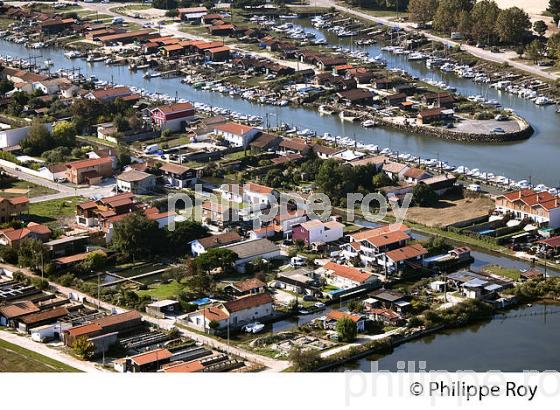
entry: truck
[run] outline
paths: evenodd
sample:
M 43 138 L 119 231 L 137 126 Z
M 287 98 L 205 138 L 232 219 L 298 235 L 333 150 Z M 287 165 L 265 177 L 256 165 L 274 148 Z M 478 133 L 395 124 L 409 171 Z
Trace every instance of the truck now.
M 155 154 L 160 148 L 158 144 L 153 144 L 146 146 L 144 149 L 144 154 Z

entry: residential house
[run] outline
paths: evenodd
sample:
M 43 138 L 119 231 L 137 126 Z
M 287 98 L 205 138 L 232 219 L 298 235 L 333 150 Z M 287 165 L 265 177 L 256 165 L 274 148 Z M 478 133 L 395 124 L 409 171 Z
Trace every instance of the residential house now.
M 186 188 L 194 186 L 197 182 L 199 177 L 201 174 L 201 170 L 190 168 L 182 165 L 171 163 L 165 162 L 159 169 L 166 184 L 170 185 L 174 187 L 182 188 Z
M 537 192 L 531 189 L 523 189 L 498 196 L 495 201 L 496 212 L 500 214 L 508 214 L 518 220 L 529 219 L 540 225 L 546 225 L 550 228 L 555 229 L 560 227 L 560 200 L 555 196 L 545 191 L 541 192 Z
M 356 88 L 345 91 L 341 91 L 337 93 L 338 98 L 343 102 L 350 104 L 361 105 L 371 105 L 373 102 L 373 96 L 372 92 L 366 89 L 362 88 Z
M 376 283 L 378 279 L 372 274 L 364 272 L 357 268 L 339 264 L 332 262 L 328 262 L 320 269 L 327 283 L 341 289 L 348 289 L 363 285 Z
M 295 153 L 296 154 L 304 155 L 312 149 L 312 146 L 302 139 L 298 138 L 284 138 L 279 145 L 279 151 L 282 155 Z
M 107 157 L 102 158 L 82 160 L 71 162 L 66 164 L 66 177 L 69 182 L 77 185 L 85 183 L 92 185 L 100 183 L 103 178 L 109 177 L 113 176 L 112 159 Z
M 319 279 L 312 270 L 305 268 L 301 268 L 289 271 L 279 271 L 274 282 L 274 287 L 299 294 L 306 294 L 314 296 L 318 295 L 322 295 L 320 288 L 321 283 Z
M 165 299 L 166 300 L 161 300 L 153 302 L 146 306 L 146 313 L 147 313 L 158 318 L 164 318 L 170 315 L 172 316 L 177 314 L 180 310 L 179 302 L 175 300 L 171 300 Z
M 442 174 L 423 179 L 417 183 L 424 184 L 432 188 L 433 191 L 439 196 L 443 195 L 447 192 L 455 187 L 456 178 L 453 174 L 449 174 L 445 173 L 447 174 Z
M 262 239 L 258 239 L 240 242 L 230 245 L 222 246 L 222 248 L 231 250 L 238 255 L 238 259 L 233 263 L 236 270 L 242 273 L 246 272 L 246 265 L 258 258 L 264 260 L 277 259 L 281 257 L 280 247 L 273 242 L 263 237 Z
M 236 207 L 230 207 L 223 203 L 216 202 L 210 201 L 204 201 L 201 206 L 202 213 L 202 217 L 205 223 L 222 227 L 232 224 L 234 224 L 239 221 L 238 210 Z
M 184 131 L 188 123 L 192 121 L 196 118 L 195 113 L 195 109 L 193 105 L 189 103 L 177 103 L 173 104 L 160 106 L 150 110 L 150 114 L 153 126 L 160 130 L 168 129 L 174 132 Z
M 391 310 L 402 314 L 406 312 L 411 306 L 409 297 L 402 293 L 394 290 L 386 289 L 379 289 L 369 294 L 373 302 L 369 305 L 372 307 L 379 307 Z
M 398 274 L 405 270 L 407 267 L 418 268 L 422 263 L 423 258 L 428 252 L 421 244 L 413 244 L 389 251 L 381 255 L 378 259 L 378 263 L 385 271 L 386 275 L 393 274 Z
M 240 242 L 242 239 L 240 235 L 235 231 L 230 231 L 219 234 L 209 236 L 207 237 L 198 239 L 191 242 L 191 252 L 193 256 L 197 256 L 207 252 L 210 249 Z
M 379 264 L 379 258 L 383 258 L 386 252 L 405 246 L 410 238 L 408 234 L 401 230 L 396 230 L 396 231 L 384 233 L 376 236 L 370 236 L 361 240 L 360 243 L 359 255 L 362 262 L 366 265 Z
M 91 91 L 85 95 L 85 98 L 97 100 L 106 102 L 109 101 L 114 101 L 115 99 L 120 98 L 131 96 L 133 94 L 131 90 L 125 86 L 120 87 L 115 87 L 102 89 L 98 89 Z
M 292 239 L 295 241 L 302 240 L 308 248 L 312 243 L 328 243 L 336 241 L 342 238 L 344 234 L 343 233 L 344 225 L 341 223 L 334 220 L 330 220 L 326 222 L 323 222 L 317 219 L 312 219 L 312 220 L 293 226 Z
M 227 141 L 233 146 L 238 147 L 248 147 L 249 143 L 260 133 L 260 129 L 250 126 L 230 122 L 228 123 L 222 124 L 214 126 L 214 133 L 223 138 Z
M 400 163 L 391 161 L 387 161 L 382 165 L 382 169 L 389 178 L 395 181 L 403 180 L 405 174 L 409 168 L 407 165 Z
M 292 233 L 293 227 L 304 222 L 308 219 L 306 211 L 303 209 L 298 209 L 294 211 L 287 211 L 283 213 L 279 212 L 277 214 L 273 219 L 273 227 L 276 232 L 281 232 L 288 238 Z
M 273 300 L 269 293 L 258 293 L 241 297 L 231 301 L 222 303 L 216 306 L 212 306 L 184 315 L 181 319 L 189 326 L 205 331 L 210 328 L 210 321 L 217 324 L 216 330 L 224 330 L 228 328 L 237 329 L 248 323 L 265 320 L 271 317 L 273 313 Z
M 424 180 L 431 177 L 432 175 L 428 172 L 420 168 L 419 168 L 411 167 L 413 168 L 409 168 L 403 173 L 404 181 L 407 183 L 415 185 L 419 183 L 422 180 Z
M 272 188 L 252 182 L 249 182 L 244 185 L 243 190 L 243 202 L 252 205 L 252 206 L 267 207 L 276 202 L 277 195 L 277 191 Z
M 258 152 L 269 151 L 273 151 L 277 150 L 282 139 L 281 137 L 272 134 L 266 133 L 262 133 L 254 139 L 252 141 L 249 145 L 251 149 Z
M 208 9 L 203 6 L 198 7 L 180 8 L 177 9 L 179 19 L 184 21 L 195 22 L 200 22 L 208 13 Z
M 0 197 L 0 223 L 5 223 L 19 217 L 23 214 L 28 212 L 29 206 L 29 200 L 26 196 L 17 197 L 9 198 Z
M 152 350 L 135 355 L 127 359 L 126 362 L 125 372 L 139 373 L 142 372 L 154 372 L 159 370 L 162 365 L 169 363 L 173 355 L 170 351 L 164 348 L 158 348 L 153 350 Z
M 76 224 L 87 227 L 94 227 L 99 226 L 101 222 L 109 218 L 120 215 L 127 215 L 135 210 L 136 208 L 133 194 L 129 192 L 109 197 L 102 198 L 96 201 L 89 201 L 81 203 L 76 206 Z
M 364 332 L 365 326 L 366 318 L 362 315 L 351 313 L 342 312 L 337 310 L 331 310 L 323 320 L 323 327 L 326 329 L 336 330 L 336 324 L 339 320 L 344 318 L 352 320 L 356 324 L 356 328 L 358 333 Z
M 155 175 L 140 171 L 130 170 L 122 173 L 116 177 L 117 185 L 118 190 L 122 192 L 131 192 L 135 194 L 147 194 L 153 191 L 156 185 L 156 179 Z
M 13 303 L 0 306 L 0 326 L 8 327 L 12 327 L 12 328 L 17 326 L 17 321 L 20 317 L 37 312 L 41 309 L 29 300 L 23 300 L 21 301 L 17 301 Z
M 407 97 L 408 96 L 404 93 L 397 93 L 399 94 L 394 94 L 386 96 L 385 99 L 386 103 L 390 106 L 398 106 L 402 103 L 406 101 Z
M 224 291 L 229 294 L 239 297 L 254 294 L 262 293 L 266 292 L 267 288 L 266 284 L 260 280 L 256 278 L 252 278 L 241 281 L 236 282 L 232 282 L 224 286 Z
M 45 242 L 49 240 L 51 234 L 51 230 L 47 226 L 33 222 L 31 222 L 25 227 L 16 229 L 12 227 L 6 228 L 0 230 L 0 245 L 7 246 L 14 248 L 18 248 L 22 240 L 33 239 Z

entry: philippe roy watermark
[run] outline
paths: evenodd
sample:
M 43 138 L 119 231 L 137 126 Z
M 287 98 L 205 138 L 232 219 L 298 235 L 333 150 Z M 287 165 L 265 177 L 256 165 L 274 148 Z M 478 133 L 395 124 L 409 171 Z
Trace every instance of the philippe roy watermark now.
M 315 192 L 305 196 L 298 193 L 284 193 L 273 190 L 252 190 L 252 185 L 247 184 L 243 186 L 236 184 L 230 184 L 227 189 L 218 194 L 211 192 L 204 191 L 202 184 L 196 184 L 194 188 L 194 199 L 187 193 L 176 193 L 168 195 L 168 211 L 181 214 L 185 217 L 201 222 L 208 221 L 225 223 L 238 222 L 242 220 L 252 220 L 254 230 L 269 225 L 277 218 L 293 214 L 294 209 L 304 211 L 309 219 L 319 219 L 324 221 L 331 218 L 334 208 L 328 195 L 320 192 Z M 360 211 L 360 218 L 373 223 L 383 221 L 391 210 L 397 224 L 401 224 L 404 220 L 412 199 L 412 193 L 407 193 L 398 201 L 390 201 L 379 193 L 369 193 L 365 195 L 358 193 L 347 193 L 344 207 L 337 210 L 344 212 L 346 221 L 353 222 L 356 218 L 356 209 Z M 175 219 L 170 217 L 168 228 L 172 232 L 175 228 Z
M 417 397 L 424 400 L 429 400 L 432 405 L 436 405 L 438 401 L 443 399 L 451 400 L 460 405 L 472 402 L 482 402 L 491 398 L 511 398 L 524 401 L 531 402 L 538 397 L 549 398 L 558 397 L 560 393 L 560 374 L 556 371 L 524 371 L 520 374 L 497 371 L 479 372 L 468 370 L 454 372 L 427 370 L 427 365 L 425 361 L 397 361 L 396 369 L 386 370 L 380 370 L 376 360 L 371 365 L 371 372 L 349 371 L 345 373 L 345 405 L 350 406 L 366 397 Z

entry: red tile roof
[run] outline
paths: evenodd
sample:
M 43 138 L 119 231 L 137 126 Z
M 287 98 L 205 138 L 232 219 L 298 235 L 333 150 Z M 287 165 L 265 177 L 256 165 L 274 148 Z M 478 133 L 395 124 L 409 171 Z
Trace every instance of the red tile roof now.
M 266 194 L 271 194 L 274 190 L 275 189 L 269 187 L 251 182 L 249 182 L 245 184 L 244 188 L 244 192 L 250 191 L 255 193 Z
M 238 312 L 239 311 L 252 308 L 263 305 L 268 303 L 272 303 L 272 298 L 270 294 L 266 293 L 260 293 L 260 294 L 245 296 L 232 301 L 227 302 L 223 304 L 224 308 L 230 313 Z
M 29 314 L 39 311 L 39 309 L 33 302 L 29 301 L 20 301 L 4 306 L 0 306 L 0 315 L 5 317 L 6 319 L 10 319 Z
M 427 254 L 428 252 L 422 245 L 418 244 L 406 246 L 405 247 L 390 251 L 386 253 L 386 256 L 395 262 L 399 262 L 418 257 Z
M 338 264 L 333 262 L 327 262 L 324 266 L 325 269 L 332 271 L 334 275 L 348 279 L 359 283 L 363 283 L 368 280 L 372 275 L 364 272 L 363 272 L 356 268 Z
M 99 158 L 83 160 L 75 161 L 66 164 L 67 169 L 68 168 L 75 169 L 79 169 L 106 164 L 112 164 L 112 159 L 107 157 L 105 158 Z
M 199 361 L 193 361 L 195 362 L 177 364 L 166 367 L 162 370 L 166 373 L 187 373 L 200 372 L 206 367 Z
M 525 189 L 513 192 L 512 192 L 497 198 L 499 199 L 501 198 L 513 203 L 519 201 L 530 207 L 534 208 L 539 206 L 547 210 L 551 210 L 560 206 L 560 200 L 548 192 L 540 192 L 538 193 L 531 189 Z
M 131 357 L 131 361 L 140 366 L 146 365 L 151 363 L 168 359 L 172 358 L 172 353 L 166 349 L 156 349 L 151 351 L 139 354 Z
M 360 321 L 362 319 L 361 316 L 354 314 L 347 313 L 338 311 L 339 310 L 332 310 L 328 313 L 327 318 L 329 320 L 337 320 L 344 318 L 348 318 L 352 320 L 352 321 L 356 323 Z
M 67 330 L 66 332 L 70 337 L 77 338 L 81 336 L 86 336 L 93 333 L 98 332 L 102 330 L 102 327 L 95 323 L 84 324 L 86 325 L 77 326 L 73 327 Z
M 401 231 L 405 232 L 411 229 L 407 226 L 402 224 L 394 223 L 395 224 L 384 225 L 380 227 L 365 230 L 353 233 L 349 235 L 353 241 L 359 241 L 384 234 L 397 231 Z
M 214 126 L 214 130 L 216 130 L 237 135 L 243 135 L 254 129 L 254 127 L 248 126 L 246 125 L 230 122 L 228 123 L 222 124 Z
M 400 231 L 396 231 L 382 234 L 377 236 L 369 237 L 366 240 L 375 246 L 380 247 L 396 243 L 410 239 L 410 236 L 404 232 L 399 230 Z

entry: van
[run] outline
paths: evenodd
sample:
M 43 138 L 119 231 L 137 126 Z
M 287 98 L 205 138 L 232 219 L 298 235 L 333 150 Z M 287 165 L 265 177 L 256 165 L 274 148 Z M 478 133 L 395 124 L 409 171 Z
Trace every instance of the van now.
M 473 192 L 481 192 L 482 190 L 480 185 L 476 184 L 469 184 L 466 189 Z
M 159 149 L 159 145 L 157 144 L 152 144 L 147 146 L 146 146 L 144 150 L 144 154 L 152 154 L 156 153 Z
M 114 17 L 112 20 L 112 24 L 120 24 L 124 23 L 124 18 L 120 17 Z

